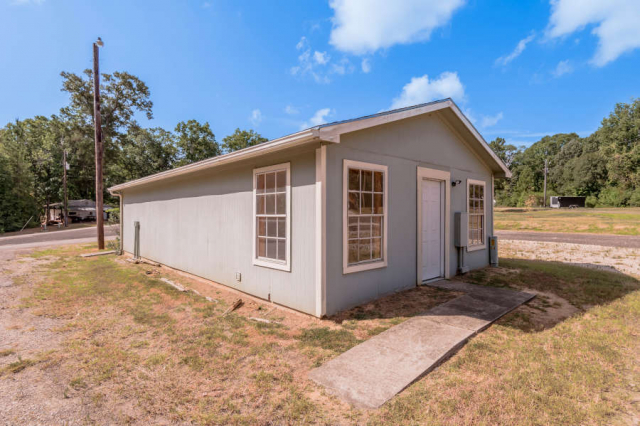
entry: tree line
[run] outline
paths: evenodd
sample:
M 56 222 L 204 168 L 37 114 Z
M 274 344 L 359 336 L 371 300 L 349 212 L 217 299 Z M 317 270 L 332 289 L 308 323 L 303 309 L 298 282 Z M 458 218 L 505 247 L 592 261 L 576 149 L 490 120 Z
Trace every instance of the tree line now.
M 495 180 L 495 197 L 497 205 L 507 206 L 530 207 L 543 205 L 544 176 L 545 158 L 548 162 L 547 197 L 554 195 L 565 196 L 585 196 L 587 207 L 615 207 L 640 206 L 640 99 L 636 99 L 629 103 L 618 103 L 610 114 L 602 120 L 601 125 L 594 133 L 586 137 L 581 137 L 574 133 L 558 134 L 545 137 L 527 148 L 507 144 L 503 138 L 497 138 L 489 144 L 494 151 L 512 171 L 512 178 L 505 180 Z
M 37 219 L 45 213 L 46 205 L 63 200 L 63 150 L 67 152 L 68 173 L 67 182 L 69 199 L 95 199 L 95 148 L 93 122 L 93 82 L 91 70 L 85 70 L 82 75 L 66 72 L 61 73 L 63 81 L 61 90 L 69 94 L 69 103 L 50 117 L 41 116 L 13 121 L 0 129 L 0 233 L 20 229 L 32 215 Z M 208 122 L 200 123 L 196 119 L 178 123 L 172 131 L 160 127 L 143 128 L 135 118 L 143 115 L 148 119 L 153 119 L 153 105 L 147 85 L 137 77 L 125 72 L 101 75 L 101 110 L 104 153 L 104 188 L 261 143 L 268 140 L 252 130 L 237 130 L 219 143 Z M 105 203 L 117 202 L 105 192 Z

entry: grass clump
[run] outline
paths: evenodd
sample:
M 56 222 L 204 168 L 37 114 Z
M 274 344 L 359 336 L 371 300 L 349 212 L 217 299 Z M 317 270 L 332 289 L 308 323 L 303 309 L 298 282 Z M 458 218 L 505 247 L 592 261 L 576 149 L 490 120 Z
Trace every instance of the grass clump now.
M 19 359 L 18 361 L 11 363 L 0 369 L 0 376 L 4 374 L 13 374 L 18 373 L 30 366 L 37 364 L 37 361 L 30 359 Z
M 336 330 L 329 329 L 328 327 L 317 328 L 305 329 L 298 337 L 302 345 L 309 346 L 318 347 L 338 353 L 344 352 L 361 342 L 350 331 L 342 329 Z

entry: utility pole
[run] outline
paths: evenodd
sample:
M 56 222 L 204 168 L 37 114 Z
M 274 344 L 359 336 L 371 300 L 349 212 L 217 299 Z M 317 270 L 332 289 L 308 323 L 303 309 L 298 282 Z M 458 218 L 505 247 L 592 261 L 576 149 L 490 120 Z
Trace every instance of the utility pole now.
M 93 45 L 93 70 L 94 92 L 94 123 L 95 145 L 96 200 L 96 212 L 97 232 L 98 250 L 104 249 L 103 186 L 103 176 L 102 171 L 103 155 L 102 132 L 101 126 L 99 82 L 99 47 L 104 46 L 102 41 L 99 37 Z
M 63 179 L 64 213 L 64 228 L 68 227 L 68 205 L 67 182 L 67 155 L 66 150 L 63 142 Z
M 548 159 L 545 158 L 544 175 L 544 194 L 543 207 L 546 207 L 546 200 L 547 187 L 547 183 L 548 163 Z

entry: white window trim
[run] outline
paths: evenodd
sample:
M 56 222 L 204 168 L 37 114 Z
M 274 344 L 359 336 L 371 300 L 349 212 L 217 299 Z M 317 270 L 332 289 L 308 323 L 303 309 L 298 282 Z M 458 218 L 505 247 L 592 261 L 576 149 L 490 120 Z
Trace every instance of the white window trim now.
M 343 202 L 342 206 L 343 214 L 343 274 L 346 274 L 387 267 L 388 262 L 388 256 L 387 252 L 388 242 L 388 166 L 362 162 L 349 160 L 345 159 L 343 163 Z M 384 172 L 383 213 L 384 217 L 383 222 L 383 235 L 382 260 L 359 264 L 350 266 L 348 261 L 348 170 L 350 167 Z
M 484 242 L 481 244 L 471 245 L 467 246 L 467 252 L 476 251 L 486 249 L 487 237 L 487 201 L 486 182 L 484 181 L 472 179 L 467 179 L 466 204 L 466 208 L 468 219 L 468 225 L 467 223 L 468 233 L 471 229 L 470 225 L 471 215 L 469 210 L 469 206 L 470 184 L 479 185 L 483 186 L 483 192 L 484 196 L 483 207 L 484 222 L 483 231 Z
M 253 189 L 252 193 L 253 199 L 253 216 L 252 214 L 253 228 L 252 259 L 254 265 L 290 272 L 291 270 L 291 183 L 290 162 L 275 165 L 254 169 L 252 177 L 253 181 Z M 286 234 L 287 238 L 286 247 L 286 262 L 274 260 L 270 260 L 262 258 L 258 258 L 256 248 L 257 234 L 256 219 L 257 215 L 256 196 L 256 174 L 267 172 L 286 169 Z

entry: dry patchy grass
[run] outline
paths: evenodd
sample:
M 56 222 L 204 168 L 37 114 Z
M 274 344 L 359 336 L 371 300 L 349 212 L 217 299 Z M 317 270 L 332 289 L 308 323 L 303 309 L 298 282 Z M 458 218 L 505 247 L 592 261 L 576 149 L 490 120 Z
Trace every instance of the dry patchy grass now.
M 494 226 L 498 230 L 538 231 L 551 232 L 594 233 L 625 235 L 640 235 L 640 208 L 574 209 L 539 209 L 517 208 L 496 208 Z
M 44 353 L 2 374 L 16 378 L 30 369 L 43 369 L 65 384 L 65 397 L 78 396 L 90 408 L 88 422 L 124 423 L 273 424 L 608 424 L 632 418 L 634 390 L 632 383 L 638 383 L 640 296 L 636 282 L 619 281 L 618 274 L 596 271 L 599 275 L 575 278 L 576 271 L 543 262 L 506 263 L 500 271 L 511 279 L 503 282 L 499 274 L 469 275 L 474 282 L 489 285 L 520 285 L 559 295 L 579 307 L 577 315 L 554 326 L 535 328 L 536 313 L 553 308 L 554 300 L 543 302 L 521 319 L 518 310 L 478 336 L 442 366 L 410 387 L 377 411 L 356 410 L 330 396 L 305 378 L 308 371 L 365 339 L 457 295 L 423 287 L 387 297 L 321 321 L 252 301 L 227 316 L 221 316 L 237 294 L 213 288 L 209 292 L 218 302 L 212 303 L 197 295 L 179 292 L 157 279 L 159 269 L 141 265 L 132 265 L 114 257 L 78 258 L 78 247 L 48 251 L 56 260 L 40 270 L 32 295 L 22 302 L 40 315 L 64 319 L 65 343 L 60 350 Z M 248 320 L 256 315 L 278 322 L 267 324 Z M 195 283 L 184 278 L 171 276 L 189 288 Z M 548 280 L 563 280 L 561 290 Z

